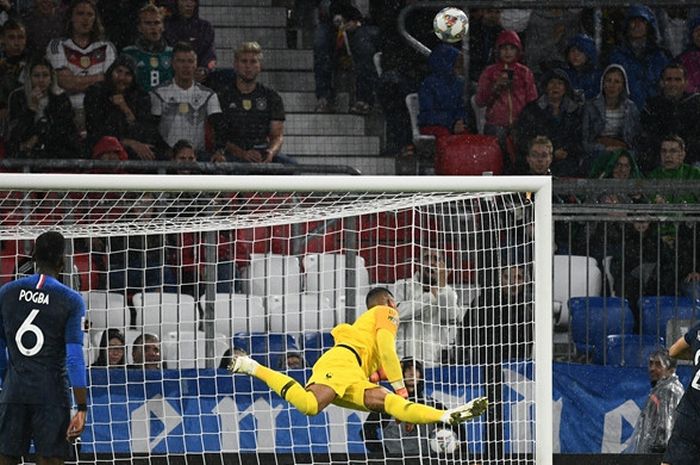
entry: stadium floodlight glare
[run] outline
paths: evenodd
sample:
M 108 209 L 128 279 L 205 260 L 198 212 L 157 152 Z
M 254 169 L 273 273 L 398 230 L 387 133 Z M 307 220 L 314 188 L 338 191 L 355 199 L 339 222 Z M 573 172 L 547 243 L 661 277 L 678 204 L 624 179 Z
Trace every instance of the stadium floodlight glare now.
M 439 459 L 459 464 L 502 456 L 503 463 L 525 457 L 540 465 L 552 464 L 551 178 L 547 177 L 414 177 L 122 175 L 4 174 L 0 179 L 0 278 L 3 282 L 28 271 L 32 240 L 45 230 L 59 230 L 69 241 L 67 272 L 86 298 L 90 323 L 85 350 L 91 362 L 99 356 L 101 335 L 106 328 L 118 328 L 126 335 L 126 362 L 132 364 L 134 339 L 145 332 L 160 337 L 160 351 L 167 370 L 90 369 L 91 405 L 81 450 L 84 459 L 138 457 L 168 464 L 174 455 L 244 453 L 265 464 L 264 454 L 366 454 L 358 432 L 366 414 L 332 407 L 316 418 L 304 417 L 256 381 L 218 369 L 227 351 L 234 347 L 280 369 L 290 353 L 299 353 L 307 370 L 329 342 L 327 333 L 337 324 L 352 321 L 363 309 L 364 295 L 374 284 L 392 287 L 397 280 L 420 277 L 424 251 L 439 251 L 448 268 L 447 283 L 457 294 L 460 315 L 428 321 L 438 326 L 438 339 L 423 340 L 408 317 L 401 321 L 412 328 L 405 340 L 396 342 L 401 352 L 415 354 L 426 367 L 426 390 L 448 407 L 497 390 L 497 423 L 489 424 L 490 415 L 468 423 L 455 453 Z M 510 308 L 532 308 L 516 318 L 523 348 L 514 351 L 489 336 L 475 339 L 464 334 L 494 334 L 505 327 L 490 320 L 469 317 Z M 426 358 L 432 344 L 446 354 L 439 364 Z M 289 374 L 304 383 L 308 371 L 291 369 Z M 513 266 L 522 270 L 517 283 L 507 276 Z M 439 316 L 446 311 L 437 301 L 432 309 Z M 415 311 L 419 302 L 399 302 Z M 497 382 L 488 376 L 497 370 Z

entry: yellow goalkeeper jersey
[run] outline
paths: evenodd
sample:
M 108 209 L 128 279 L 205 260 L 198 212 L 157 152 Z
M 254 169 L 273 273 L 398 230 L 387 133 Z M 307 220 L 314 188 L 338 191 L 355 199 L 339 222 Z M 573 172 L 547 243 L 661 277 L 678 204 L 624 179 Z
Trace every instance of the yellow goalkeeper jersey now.
M 362 361 L 362 367 L 368 377 L 382 367 L 390 381 L 403 378 L 395 346 L 395 337 L 397 333 L 399 322 L 398 311 L 388 306 L 379 305 L 373 307 L 365 312 L 352 324 L 340 324 L 331 331 L 336 345 L 345 345 L 353 348 Z M 382 338 L 378 337 L 378 332 L 381 328 L 387 330 L 391 335 L 390 342 L 382 342 Z

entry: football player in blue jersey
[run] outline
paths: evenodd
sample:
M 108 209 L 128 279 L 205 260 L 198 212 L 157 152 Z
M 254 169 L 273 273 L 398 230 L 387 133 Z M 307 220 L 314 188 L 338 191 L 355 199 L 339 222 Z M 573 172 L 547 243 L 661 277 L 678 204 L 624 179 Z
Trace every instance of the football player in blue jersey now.
M 672 357 L 692 360 L 693 366 L 693 375 L 687 388 L 676 409 L 676 418 L 668 445 L 663 457 L 663 465 L 697 465 L 700 461 L 700 324 L 696 324 L 689 329 L 687 333 L 676 341 L 668 351 Z
M 58 232 L 49 231 L 42 234 L 36 239 L 33 255 L 37 273 L 8 283 L 0 289 L 0 379 L 2 389 L 0 393 L 0 465 L 14 465 L 29 452 L 30 440 L 34 441 L 38 465 L 61 465 L 70 455 L 72 443 L 81 435 L 85 424 L 87 405 L 86 371 L 82 348 L 83 342 L 82 326 L 85 314 L 85 304 L 79 293 L 62 284 L 58 279 L 64 263 L 64 237 Z M 71 417 L 69 383 L 72 387 L 74 400 L 78 411 Z

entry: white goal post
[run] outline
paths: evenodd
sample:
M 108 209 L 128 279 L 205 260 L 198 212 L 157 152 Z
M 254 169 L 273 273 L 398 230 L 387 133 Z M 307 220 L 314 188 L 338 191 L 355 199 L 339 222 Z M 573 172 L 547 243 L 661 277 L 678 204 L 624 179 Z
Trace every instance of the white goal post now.
M 309 329 L 327 330 L 338 322 L 351 321 L 363 308 L 363 293 L 373 285 L 394 285 L 401 277 L 411 280 L 424 249 L 459 258 L 489 253 L 494 263 L 483 264 L 481 257 L 459 266 L 465 280 L 453 284 L 464 312 L 478 312 L 476 301 L 469 307 L 467 281 L 478 284 L 479 276 L 501 273 L 501 257 L 517 253 L 530 272 L 525 279 L 531 287 L 532 331 L 527 369 L 511 371 L 519 386 L 513 391 L 527 400 L 522 405 L 513 399 L 503 422 L 509 422 L 507 454 L 525 453 L 537 465 L 553 464 L 552 321 L 552 186 L 550 177 L 408 177 L 22 174 L 4 173 L 0 178 L 0 271 L 4 282 L 18 275 L 32 239 L 47 229 L 58 230 L 71 240 L 71 265 L 98 251 L 107 267 L 95 274 L 91 260 L 86 272 L 76 264 L 70 271 L 77 275 L 95 325 L 126 329 L 126 357 L 131 363 L 133 336 L 153 332 L 161 337 L 161 349 L 181 374 L 158 378 L 163 392 L 129 413 L 128 437 L 98 445 L 99 432 L 113 427 L 110 403 L 91 407 L 88 439 L 82 447 L 98 456 L 105 449 L 115 456 L 137 454 L 154 458 L 176 453 L 246 452 L 246 434 L 254 434 L 257 451 L 276 453 L 299 451 L 286 444 L 273 424 L 277 419 L 256 413 L 257 400 L 244 409 L 232 401 L 243 382 L 237 376 L 226 392 L 208 393 L 216 407 L 199 410 L 194 421 L 172 405 L 188 402 L 193 394 L 180 387 L 174 404 L 168 381 L 211 378 L 217 390 L 226 374 L 217 369 L 223 344 L 233 349 L 238 334 L 249 352 L 254 344 L 251 334 L 276 332 L 302 338 Z M 449 348 L 443 367 L 434 366 L 415 341 L 406 344 L 406 355 L 412 354 L 432 370 L 431 391 L 449 393 L 439 400 L 449 402 L 456 393 L 469 399 L 480 389 L 478 376 L 468 378 L 475 386 L 460 386 L 462 365 L 484 363 L 483 354 L 492 349 L 474 346 Z M 130 383 L 155 380 L 142 369 L 138 376 L 129 372 L 120 378 L 95 372 L 89 379 L 108 391 L 112 382 L 123 384 L 127 398 L 109 401 L 129 403 Z M 245 389 L 264 397 L 270 416 L 290 408 L 248 381 Z M 377 246 L 370 253 L 391 256 L 390 262 L 370 264 L 360 242 L 371 235 Z M 472 218 L 491 214 L 489 234 L 498 241 L 485 244 L 473 230 L 487 227 Z M 249 412 L 255 429 L 273 428 L 265 438 L 243 429 Z M 364 417 L 339 416 L 333 409 L 325 421 L 361 422 Z M 339 433 L 328 426 L 326 447 L 346 434 L 344 422 Z M 464 454 L 486 455 L 489 446 L 463 446 Z M 96 359 L 100 333 L 85 338 Z M 466 437 L 478 437 L 489 425 L 476 422 Z M 159 296 L 149 304 L 149 272 Z M 194 358 L 201 351 L 202 364 L 189 358 L 187 343 L 194 343 Z M 227 308 L 221 314 L 216 298 L 228 293 Z M 110 310 L 109 298 L 123 299 L 118 313 Z M 166 328 L 165 308 L 173 309 L 172 328 Z M 340 244 L 333 254 L 324 254 L 331 239 Z M 234 316 L 237 296 L 246 310 Z M 307 449 L 312 454 L 320 450 L 310 437 Z M 185 283 L 183 271 L 188 266 L 194 277 Z M 464 320 L 447 324 L 443 328 L 454 331 Z M 308 245 L 312 239 L 323 243 L 317 251 Z M 458 269 L 457 258 L 448 258 L 450 266 Z M 340 448 L 352 455 L 353 447 L 340 444 Z M 406 245 L 408 259 L 397 250 Z M 224 244 L 234 257 L 225 257 Z M 149 411 L 148 402 L 161 402 Z M 101 279 L 100 289 L 89 287 Z M 318 313 L 304 313 L 312 305 Z M 146 265 L 152 255 L 157 265 Z M 168 283 L 178 290 L 168 294 Z M 482 297 L 491 288 L 481 286 Z M 220 428 L 208 435 L 207 428 Z M 505 236 L 507 245 L 497 242 Z

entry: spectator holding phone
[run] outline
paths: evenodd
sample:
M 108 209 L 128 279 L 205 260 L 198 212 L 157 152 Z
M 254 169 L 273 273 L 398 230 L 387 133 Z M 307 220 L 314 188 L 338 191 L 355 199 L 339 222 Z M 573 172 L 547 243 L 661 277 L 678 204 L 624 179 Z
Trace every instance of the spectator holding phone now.
M 522 45 L 518 34 L 511 30 L 504 30 L 499 35 L 496 41 L 496 46 L 498 59 L 496 63 L 486 68 L 479 78 L 476 97 L 476 104 L 481 107 L 486 107 L 486 121 L 484 129 L 485 134 L 497 136 L 502 148 L 506 149 L 506 141 L 523 108 L 529 103 L 537 99 L 537 91 L 532 71 L 526 66 L 519 62 L 522 54 Z

